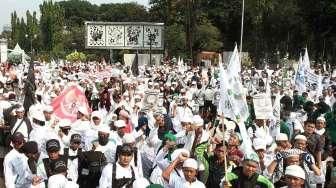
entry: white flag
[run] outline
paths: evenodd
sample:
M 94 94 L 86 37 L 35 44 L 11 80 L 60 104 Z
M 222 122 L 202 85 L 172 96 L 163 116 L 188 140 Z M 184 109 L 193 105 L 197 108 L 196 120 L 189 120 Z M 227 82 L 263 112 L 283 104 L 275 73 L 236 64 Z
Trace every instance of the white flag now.
M 307 48 L 306 47 L 305 52 L 302 63 L 303 63 L 303 65 L 306 71 L 310 71 L 310 64 L 308 52 Z
M 240 81 L 240 60 L 237 48 L 236 46 L 232 55 L 229 62 L 228 68 L 226 71 L 220 63 L 220 95 L 221 95 L 220 99 L 218 112 L 224 114 L 224 116 L 230 118 L 238 123 L 240 130 L 241 135 L 243 139 L 244 145 L 243 151 L 247 151 L 251 149 L 251 141 L 247 133 L 246 128 L 244 122 L 249 116 L 249 112 L 243 87 Z
M 299 91 L 301 93 L 306 91 L 305 82 L 305 77 L 306 67 L 303 63 L 302 57 L 300 55 L 299 64 L 298 62 L 298 67 L 295 78 L 295 89 Z

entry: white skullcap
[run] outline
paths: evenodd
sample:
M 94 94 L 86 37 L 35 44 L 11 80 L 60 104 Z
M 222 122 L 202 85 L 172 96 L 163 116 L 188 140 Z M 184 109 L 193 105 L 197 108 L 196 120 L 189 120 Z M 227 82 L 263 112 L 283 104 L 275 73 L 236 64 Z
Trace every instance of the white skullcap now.
M 43 110 L 45 112 L 53 112 L 54 111 L 52 106 L 50 105 L 46 105 Z
M 260 138 L 255 138 L 253 141 L 253 146 L 255 150 L 259 150 L 261 149 L 266 150 L 266 141 L 264 139 Z
M 300 166 L 296 165 L 289 165 L 291 166 L 287 166 L 285 171 L 285 175 L 288 175 L 300 178 L 304 180 L 305 180 L 305 173 L 304 171 Z
M 190 155 L 190 153 L 187 149 L 182 148 L 174 150 L 172 154 L 171 153 L 171 157 L 172 161 L 176 160 L 181 153 L 185 153 L 187 156 L 188 158 Z
M 322 116 L 321 116 L 317 118 L 317 121 L 321 121 L 326 122 L 325 118 Z
M 35 119 L 41 121 L 45 121 L 45 116 L 44 116 L 42 111 L 38 110 L 34 110 L 31 115 L 32 119 Z
M 126 124 L 124 120 L 118 120 L 114 122 L 114 126 L 118 127 L 119 128 L 126 127 Z
M 86 107 L 82 106 L 79 106 L 78 108 L 78 112 L 79 112 L 85 115 L 89 115 L 89 113 Z
M 122 142 L 124 144 L 128 144 L 136 142 L 135 141 L 135 139 L 133 135 L 131 134 L 125 134 L 123 137 Z
M 195 115 L 194 117 L 193 115 L 193 124 L 195 124 L 197 126 L 202 127 L 204 123 L 204 121 L 199 115 Z
M 191 118 L 187 116 L 183 116 L 185 117 L 182 117 L 181 122 L 188 123 L 192 123 L 193 122 Z
M 61 121 L 60 119 L 59 125 L 58 123 L 59 127 L 63 128 L 61 127 L 67 127 L 71 126 L 71 121 L 68 119 L 62 119 Z
M 294 140 L 302 140 L 307 141 L 307 138 L 303 135 L 298 135 L 296 136 L 295 136 Z
M 21 106 L 14 111 L 18 112 L 24 112 L 25 110 L 23 106 Z
M 93 111 L 91 115 L 91 117 L 96 117 L 100 119 L 102 119 L 102 117 L 101 112 L 97 111 Z
M 150 184 L 146 178 L 139 178 L 137 179 L 133 182 L 133 186 L 131 187 L 136 188 L 141 188 L 148 187 Z
M 184 161 L 183 166 L 183 167 L 192 168 L 197 170 L 198 168 L 198 164 L 196 160 L 191 158 L 188 158 L 188 159 Z
M 276 137 L 276 141 L 288 141 L 288 136 L 287 135 L 283 133 L 279 133 Z
M 110 133 L 110 131 L 111 131 L 109 126 L 105 125 L 100 125 L 102 126 L 98 126 L 98 131 L 101 132 L 106 133 Z

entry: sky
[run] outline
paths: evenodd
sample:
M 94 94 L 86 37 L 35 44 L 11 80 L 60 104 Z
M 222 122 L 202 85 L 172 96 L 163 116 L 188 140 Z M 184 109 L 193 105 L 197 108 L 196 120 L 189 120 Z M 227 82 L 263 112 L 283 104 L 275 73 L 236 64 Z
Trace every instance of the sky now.
M 3 29 L 3 26 L 7 25 L 10 26 L 10 20 L 11 16 L 10 16 L 12 12 L 16 11 L 20 17 L 25 16 L 25 13 L 27 10 L 39 12 L 39 5 L 44 1 L 42 0 L 0 0 L 0 6 L 1 4 L 0 11 L 0 31 L 4 30 Z M 143 5 L 148 6 L 149 2 L 149 0 L 86 0 L 93 4 L 112 3 L 113 3 L 136 2 Z M 61 0 L 56 0 L 59 1 Z

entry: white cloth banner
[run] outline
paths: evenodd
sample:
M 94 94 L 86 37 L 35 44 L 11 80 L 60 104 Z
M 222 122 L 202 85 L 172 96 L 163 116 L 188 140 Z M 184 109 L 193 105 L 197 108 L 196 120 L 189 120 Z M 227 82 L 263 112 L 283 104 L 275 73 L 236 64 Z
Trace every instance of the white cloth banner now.
M 261 93 L 253 96 L 253 101 L 255 113 L 256 119 L 269 119 L 271 116 L 272 118 L 273 112 L 272 102 L 270 96 L 264 93 Z

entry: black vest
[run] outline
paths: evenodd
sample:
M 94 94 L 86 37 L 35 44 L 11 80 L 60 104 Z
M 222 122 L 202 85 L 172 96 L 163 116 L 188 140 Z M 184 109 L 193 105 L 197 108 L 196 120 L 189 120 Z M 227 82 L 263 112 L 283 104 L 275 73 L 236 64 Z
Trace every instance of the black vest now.
M 131 169 L 132 177 L 130 178 L 126 178 L 124 177 L 120 179 L 116 179 L 116 163 L 113 164 L 112 175 L 112 183 L 113 187 L 118 188 L 122 188 L 124 186 L 127 188 L 131 188 L 133 184 L 133 183 L 135 180 L 135 174 L 133 169 L 131 165 L 130 167 Z

